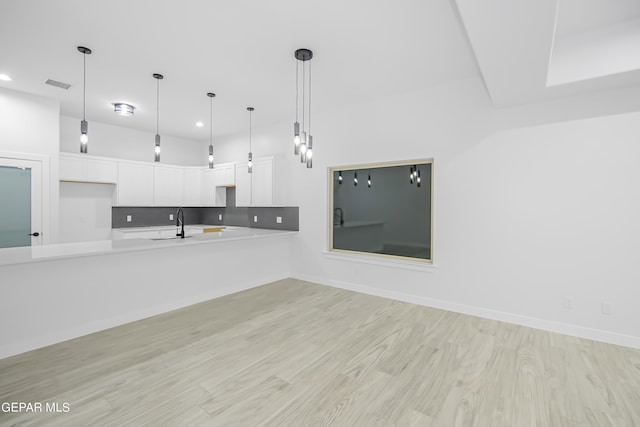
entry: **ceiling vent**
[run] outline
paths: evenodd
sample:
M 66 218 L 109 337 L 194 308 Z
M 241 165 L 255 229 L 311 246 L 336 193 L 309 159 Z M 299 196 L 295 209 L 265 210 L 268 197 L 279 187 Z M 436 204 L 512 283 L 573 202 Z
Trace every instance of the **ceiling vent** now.
M 44 83 L 48 85 L 49 85 L 66 90 L 67 90 L 72 86 L 69 84 L 57 81 L 50 79 L 49 79 Z

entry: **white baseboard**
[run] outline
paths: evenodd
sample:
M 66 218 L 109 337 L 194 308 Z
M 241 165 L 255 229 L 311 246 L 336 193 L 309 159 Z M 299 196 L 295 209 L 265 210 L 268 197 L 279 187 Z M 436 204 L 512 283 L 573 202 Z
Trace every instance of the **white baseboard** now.
M 640 349 L 640 337 L 621 334 L 613 332 L 585 327 L 554 321 L 526 316 L 448 301 L 424 297 L 357 284 L 301 273 L 292 273 L 292 277 L 297 279 L 370 295 L 397 300 L 409 303 L 475 316 L 533 328 L 602 342 Z
M 0 359 L 2 359 L 51 345 L 136 321 L 172 311 L 206 301 L 260 286 L 289 277 L 289 273 L 272 277 L 266 277 L 232 285 L 224 288 L 214 289 L 204 294 L 190 296 L 180 300 L 138 310 L 113 317 L 79 325 L 75 327 L 36 337 L 31 338 L 18 342 L 0 346 Z

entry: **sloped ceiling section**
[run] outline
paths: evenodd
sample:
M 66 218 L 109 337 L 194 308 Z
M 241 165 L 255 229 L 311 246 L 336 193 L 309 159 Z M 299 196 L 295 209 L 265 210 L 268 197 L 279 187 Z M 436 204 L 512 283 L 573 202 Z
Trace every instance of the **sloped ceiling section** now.
M 594 0 L 587 2 L 580 0 L 456 0 L 457 7 L 493 104 L 497 107 L 506 107 L 560 97 L 578 95 L 605 89 L 612 89 L 640 84 L 640 6 L 636 0 Z

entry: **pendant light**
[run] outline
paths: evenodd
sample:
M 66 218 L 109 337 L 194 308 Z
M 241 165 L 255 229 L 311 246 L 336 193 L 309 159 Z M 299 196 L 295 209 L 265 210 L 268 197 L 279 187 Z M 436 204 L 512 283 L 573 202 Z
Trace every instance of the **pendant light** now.
M 88 133 L 88 123 L 86 120 L 86 56 L 92 53 L 91 49 L 82 46 L 78 46 L 77 50 L 83 54 L 83 118 L 81 122 L 81 130 L 80 143 L 81 141 L 80 152 L 83 153 L 87 153 Z
M 294 55 L 297 61 L 296 66 L 296 120 L 294 124 L 294 154 L 297 155 L 299 154 L 301 163 L 306 163 L 307 168 L 312 168 L 313 146 L 313 138 L 310 132 L 311 82 L 311 67 L 309 63 L 309 80 L 307 84 L 305 62 L 312 60 L 313 52 L 308 49 L 297 49 Z M 302 129 L 300 129 L 300 124 L 298 121 L 299 99 L 299 62 L 302 62 Z M 309 129 L 305 128 L 305 119 L 308 114 L 308 119 Z M 307 110 L 307 85 L 309 89 L 308 106 Z
M 368 174 L 368 178 L 367 182 L 368 188 L 371 188 L 372 183 L 371 180 L 371 175 L 369 170 Z
M 412 165 L 410 168 L 410 184 L 413 184 L 414 182 L 414 169 Z
M 210 99 L 210 131 L 209 146 L 208 161 L 209 169 L 213 169 L 214 167 L 214 163 L 213 148 L 212 140 L 213 118 L 213 112 L 212 114 L 213 106 L 213 99 L 216 95 L 214 93 L 210 92 L 206 94 Z
M 249 112 L 249 142 L 248 163 L 248 173 L 252 173 L 252 123 L 251 116 L 252 118 L 252 113 L 255 109 L 252 107 L 246 107 Z
M 342 173 L 340 170 L 338 173 L 338 183 L 341 184 L 342 184 L 343 180 Z
M 354 172 L 354 181 L 353 179 L 354 186 L 357 186 L 358 184 L 357 172 Z
M 157 81 L 157 96 L 156 127 L 155 144 L 154 153 L 155 151 L 154 162 L 160 162 L 160 154 L 161 150 L 160 145 L 161 138 L 159 132 L 159 86 L 160 80 L 165 77 L 161 74 L 154 73 L 153 76 Z
M 419 168 L 417 171 L 416 179 L 417 187 L 420 188 L 421 186 L 421 176 Z

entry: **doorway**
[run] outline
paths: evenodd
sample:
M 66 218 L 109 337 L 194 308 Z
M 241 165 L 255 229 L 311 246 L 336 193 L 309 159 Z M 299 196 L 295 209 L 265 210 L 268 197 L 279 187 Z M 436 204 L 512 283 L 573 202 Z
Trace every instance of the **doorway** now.
M 3 205 L 3 216 L 0 220 L 0 248 L 19 247 L 38 245 L 42 243 L 42 161 L 0 157 L 0 199 Z

